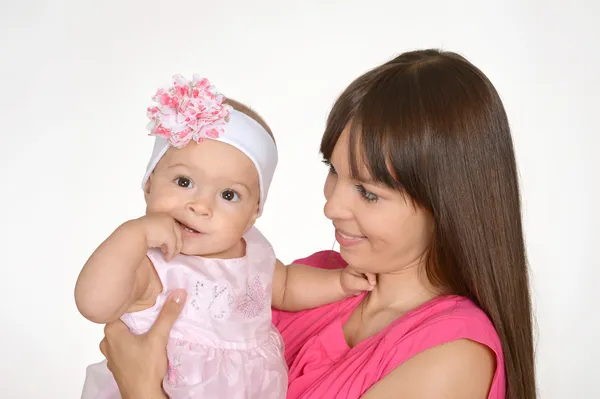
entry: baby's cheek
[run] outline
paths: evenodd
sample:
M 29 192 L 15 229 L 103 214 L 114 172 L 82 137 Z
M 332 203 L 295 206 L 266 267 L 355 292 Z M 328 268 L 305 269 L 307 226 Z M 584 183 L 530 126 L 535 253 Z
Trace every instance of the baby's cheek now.
M 221 209 L 219 213 L 213 215 L 212 225 L 213 225 L 211 230 L 219 236 L 219 241 L 222 243 L 228 243 L 229 247 L 235 245 L 252 225 L 253 215 L 252 211 L 254 208 L 249 204 L 244 204 L 245 206 L 226 208 L 228 209 Z
M 169 213 L 175 208 L 174 202 L 172 199 L 166 196 L 158 195 L 148 197 L 147 205 L 146 210 L 147 208 L 147 213 Z
M 238 240 L 242 237 L 243 231 L 239 229 L 237 225 L 227 218 L 223 218 L 220 222 L 213 226 L 214 238 L 212 242 L 222 250 L 226 249 L 236 244 Z
M 245 231 L 245 223 L 237 221 L 231 221 L 235 223 L 226 223 L 223 227 L 222 231 L 223 231 L 224 240 L 229 241 L 232 245 L 235 243 L 244 235 Z

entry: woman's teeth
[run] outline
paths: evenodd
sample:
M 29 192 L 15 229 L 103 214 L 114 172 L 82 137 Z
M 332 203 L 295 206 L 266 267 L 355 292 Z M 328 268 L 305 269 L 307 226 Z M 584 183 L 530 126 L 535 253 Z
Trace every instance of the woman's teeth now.
M 349 240 L 362 238 L 363 237 L 349 236 L 338 231 L 339 235 L 344 238 Z

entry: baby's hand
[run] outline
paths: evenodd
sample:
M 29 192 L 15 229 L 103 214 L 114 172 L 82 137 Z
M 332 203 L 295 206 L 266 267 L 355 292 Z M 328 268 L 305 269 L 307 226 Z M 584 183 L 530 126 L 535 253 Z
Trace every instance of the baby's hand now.
M 181 252 L 183 245 L 182 233 L 180 225 L 169 215 L 161 213 L 154 213 L 142 217 L 133 221 L 141 230 L 144 235 L 146 242 L 148 248 L 160 248 L 165 255 L 165 260 L 170 261 Z
M 359 295 L 365 291 L 371 291 L 374 287 L 376 283 L 376 278 L 374 273 L 362 273 L 355 270 L 351 267 L 347 267 L 342 270 L 340 277 L 342 289 L 346 295 L 351 296 Z

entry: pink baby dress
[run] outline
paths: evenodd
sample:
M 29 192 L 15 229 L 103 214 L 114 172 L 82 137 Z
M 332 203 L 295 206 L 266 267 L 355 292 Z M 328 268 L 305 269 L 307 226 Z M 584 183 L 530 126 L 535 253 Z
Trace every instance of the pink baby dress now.
M 286 397 L 287 381 L 287 366 L 284 359 L 283 342 L 279 333 L 272 324 L 271 309 L 272 276 L 276 259 L 271 246 L 264 236 L 253 226 L 244 236 L 246 243 L 246 256 L 235 259 L 213 259 L 182 255 L 167 264 L 160 250 L 150 250 L 147 255 L 153 263 L 163 284 L 163 290 L 153 307 L 142 311 L 123 315 L 122 319 L 134 334 L 146 333 L 152 325 L 169 294 L 176 288 L 185 288 L 188 293 L 188 299 L 180 317 L 173 327 L 167 349 L 169 363 L 168 372 L 163 381 L 163 388 L 171 399 L 195 398 L 210 399 L 216 398 L 241 399 L 282 399 Z M 113 399 L 121 397 L 112 375 L 104 362 L 88 365 L 82 399 Z

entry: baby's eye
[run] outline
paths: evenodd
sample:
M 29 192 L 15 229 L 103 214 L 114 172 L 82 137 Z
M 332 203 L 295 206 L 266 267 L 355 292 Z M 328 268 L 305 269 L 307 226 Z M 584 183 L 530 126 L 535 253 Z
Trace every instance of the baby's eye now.
M 174 181 L 179 187 L 186 188 L 191 188 L 194 186 L 193 185 L 190 179 L 186 177 L 177 177 Z
M 240 197 L 238 193 L 233 190 L 226 190 L 221 193 L 221 197 L 225 200 L 231 202 L 238 202 L 240 201 Z

